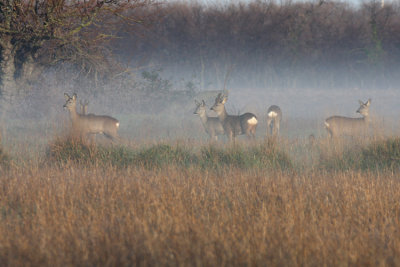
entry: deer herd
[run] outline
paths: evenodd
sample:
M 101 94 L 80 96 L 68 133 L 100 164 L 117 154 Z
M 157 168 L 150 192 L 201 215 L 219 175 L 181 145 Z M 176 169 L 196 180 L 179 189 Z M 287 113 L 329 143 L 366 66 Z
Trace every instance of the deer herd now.
M 214 105 L 210 109 L 216 113 L 217 117 L 208 116 L 206 103 L 203 99 L 201 102 L 195 101 L 196 107 L 194 113 L 199 116 L 205 131 L 209 136 L 211 140 L 217 141 L 219 135 L 226 135 L 230 142 L 234 142 L 237 135 L 246 135 L 250 140 L 255 140 L 256 130 L 259 120 L 255 114 L 251 113 L 246 113 L 239 115 L 229 115 L 224 107 L 228 99 L 227 94 L 222 92 L 217 95 Z M 102 134 L 113 141 L 121 139 L 118 134 L 119 121 L 111 116 L 90 114 L 87 113 L 88 101 L 80 102 L 80 113 L 77 112 L 77 95 L 73 93 L 72 97 L 65 93 L 66 102 L 63 107 L 69 111 L 73 133 L 84 138 L 98 134 Z M 352 136 L 361 136 L 367 133 L 369 122 L 369 108 L 371 99 L 365 102 L 359 101 L 360 106 L 356 112 L 362 115 L 360 118 L 355 118 L 339 116 L 331 116 L 324 121 L 325 127 L 331 138 L 336 138 L 343 135 Z M 280 106 L 273 105 L 268 108 L 266 115 L 266 123 L 267 125 L 266 136 L 279 137 L 280 126 L 282 119 L 282 112 Z M 311 134 L 313 140 L 316 138 Z

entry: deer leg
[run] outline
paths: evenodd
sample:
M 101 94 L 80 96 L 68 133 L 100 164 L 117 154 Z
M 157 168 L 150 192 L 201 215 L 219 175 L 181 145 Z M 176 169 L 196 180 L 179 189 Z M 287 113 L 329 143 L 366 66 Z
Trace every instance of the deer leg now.
M 257 127 L 253 126 L 249 128 L 248 133 L 248 137 L 253 140 L 255 140 L 255 136 L 256 128 Z
M 329 134 L 331 139 L 333 139 L 334 138 L 334 134 L 332 130 L 330 128 L 326 128 Z
M 110 139 L 112 143 L 116 143 L 114 142 L 120 141 L 120 139 L 119 135 L 115 132 L 103 132 L 103 135 Z
M 276 126 L 276 132 L 278 136 L 280 132 L 280 123 L 277 123 Z
M 250 140 L 252 137 L 252 133 L 251 128 L 248 128 L 246 131 L 246 135 Z
M 230 142 L 234 142 L 235 140 L 234 139 L 234 135 L 232 131 L 231 130 L 228 134 L 228 139 L 229 137 Z
M 268 118 L 267 123 L 266 136 L 269 136 L 271 131 L 271 120 L 269 119 Z
M 93 145 L 95 144 L 95 134 L 91 133 L 87 133 L 86 135 L 82 136 L 82 139 L 84 142 L 88 142 L 88 144 Z
M 217 141 L 217 136 L 214 131 L 210 131 L 210 141 L 215 141 L 213 140 Z

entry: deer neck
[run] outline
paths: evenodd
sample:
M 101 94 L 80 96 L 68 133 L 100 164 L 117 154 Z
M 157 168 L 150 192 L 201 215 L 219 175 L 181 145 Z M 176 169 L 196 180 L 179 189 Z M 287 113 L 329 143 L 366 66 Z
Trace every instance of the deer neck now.
M 366 124 L 367 124 L 371 121 L 370 120 L 368 113 L 367 115 L 364 115 L 362 119 L 363 119 Z
M 208 118 L 206 114 L 205 113 L 201 113 L 200 115 L 199 113 L 199 116 L 203 125 L 207 125 L 206 124 L 208 120 Z
M 76 121 L 79 117 L 79 115 L 76 110 L 76 106 L 74 106 L 70 108 L 69 109 L 71 119 L 73 122 Z
M 225 106 L 224 106 L 222 110 L 219 112 L 217 114 L 221 122 L 222 122 L 226 119 L 228 115 L 226 111 Z

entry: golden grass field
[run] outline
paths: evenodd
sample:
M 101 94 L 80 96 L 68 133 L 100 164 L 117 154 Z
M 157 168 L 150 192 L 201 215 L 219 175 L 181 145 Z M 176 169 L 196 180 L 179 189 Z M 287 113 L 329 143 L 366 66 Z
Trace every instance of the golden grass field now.
M 228 145 L 214 145 L 195 143 L 170 143 L 153 150 L 143 150 L 135 160 L 129 161 L 129 152 L 96 154 L 99 150 L 95 148 L 89 153 L 93 160 L 87 160 L 81 155 L 72 154 L 68 145 L 63 148 L 63 140 L 50 141 L 49 147 L 63 153 L 51 156 L 45 153 L 34 160 L 12 160 L 1 170 L 0 189 L 0 263 L 7 266 L 144 266 L 148 265 L 189 266 L 297 266 L 349 265 L 386 266 L 400 265 L 400 182 L 397 167 L 373 169 L 342 167 L 334 157 L 346 159 L 343 151 L 349 144 L 336 144 L 324 139 L 311 146 L 305 142 L 295 143 L 287 139 L 277 143 L 261 141 L 251 145 L 244 141 L 234 148 Z M 274 161 L 278 152 L 274 152 L 260 162 L 237 165 L 236 160 L 245 160 L 269 151 L 281 151 L 288 154 L 293 165 L 263 165 L 270 160 Z M 116 156 L 127 158 L 126 162 L 109 160 Z M 330 165 L 320 164 L 332 158 Z M 164 151 L 163 158 L 154 158 Z M 139 149 L 131 144 L 132 152 Z M 107 146 L 106 151 L 115 149 Z M 157 163 L 148 165 L 151 160 Z

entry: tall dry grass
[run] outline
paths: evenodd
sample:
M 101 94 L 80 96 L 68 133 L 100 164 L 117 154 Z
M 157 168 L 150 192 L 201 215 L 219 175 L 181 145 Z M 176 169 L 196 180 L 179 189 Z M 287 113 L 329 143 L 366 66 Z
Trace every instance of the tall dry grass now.
M 232 163 L 222 168 L 206 168 L 198 162 L 185 165 L 179 164 L 178 145 L 164 145 L 128 151 L 140 159 L 149 160 L 161 150 L 167 155 L 153 159 L 168 163 L 150 166 L 132 161 L 126 165 L 115 164 L 111 161 L 97 160 L 80 162 L 73 159 L 45 164 L 10 165 L 9 169 L 1 170 L 0 181 L 0 263 L 11 266 L 122 265 L 280 265 L 400 265 L 400 236 L 398 232 L 400 225 L 400 181 L 396 172 L 389 168 L 370 171 L 366 169 L 318 168 L 311 164 L 305 171 L 294 164 L 293 169 L 243 167 Z M 217 147 L 220 153 L 236 155 L 251 155 L 251 150 L 244 148 Z M 330 144 L 322 140 L 315 148 L 305 146 L 299 149 L 306 153 L 306 148 L 317 152 Z M 325 155 L 321 161 L 335 158 L 337 152 Z M 109 153 L 111 159 L 125 155 Z M 377 142 L 363 148 L 380 147 Z M 201 150 L 187 153 L 201 155 Z M 285 146 L 284 142 L 275 145 Z
M 400 263 L 399 207 L 400 183 L 396 175 L 389 172 L 377 174 L 356 172 L 299 174 L 288 175 L 278 171 L 267 172 L 235 169 L 227 169 L 222 173 L 202 171 L 198 169 L 184 169 L 171 166 L 152 171 L 142 167 L 123 169 L 112 168 L 100 169 L 67 164 L 64 168 L 46 168 L 12 169 L 0 178 L 0 262 L 9 266 L 122 265 L 292 265 L 396 265 Z

